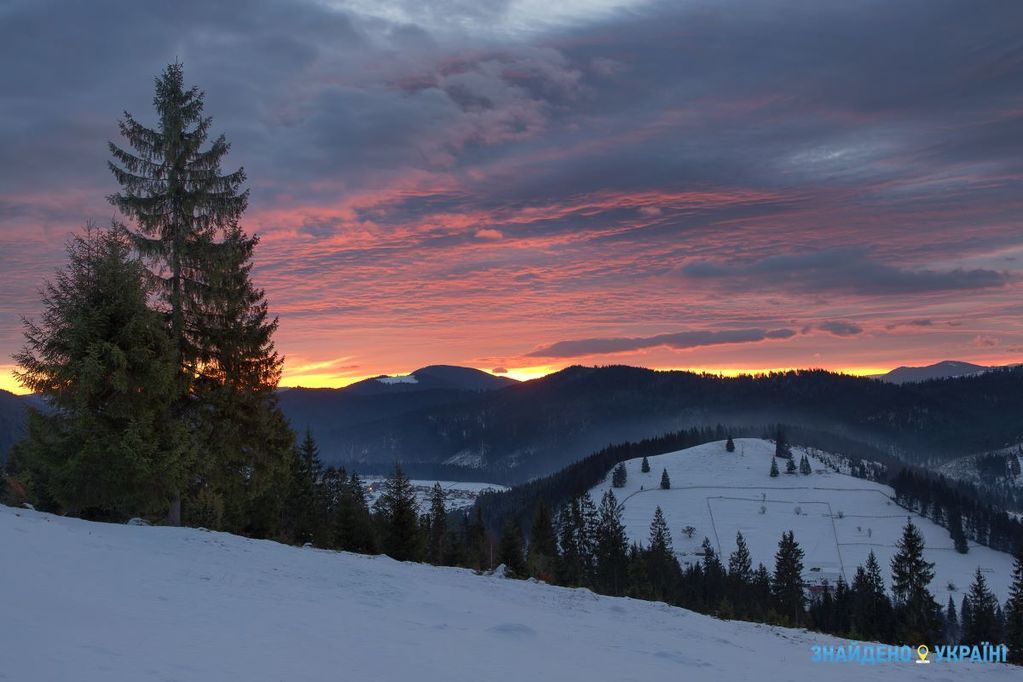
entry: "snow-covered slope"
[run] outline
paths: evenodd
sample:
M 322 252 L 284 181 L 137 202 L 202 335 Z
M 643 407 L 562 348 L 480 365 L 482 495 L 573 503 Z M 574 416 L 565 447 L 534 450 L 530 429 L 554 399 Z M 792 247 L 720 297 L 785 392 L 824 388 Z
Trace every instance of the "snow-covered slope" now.
M 937 469 L 938 473 L 950 478 L 967 482 L 982 488 L 991 487 L 995 489 L 1010 490 L 1014 488 L 1023 488 L 1023 476 L 1019 477 L 1001 475 L 997 478 L 985 480 L 978 468 L 978 460 L 991 455 L 998 455 L 1016 459 L 1020 466 L 1023 467 L 1023 443 L 1017 443 L 1010 446 L 995 450 L 967 455 L 944 463 Z
M 131 681 L 164 680 L 324 681 L 351 680 L 438 682 L 524 680 L 653 681 L 666 680 L 733 681 L 754 674 L 759 682 L 816 678 L 835 682 L 863 680 L 868 671 L 857 664 L 811 663 L 811 645 L 837 645 L 838 640 L 799 631 L 717 620 L 660 604 L 594 596 L 591 592 L 475 575 L 467 571 L 398 563 L 388 559 L 298 548 L 196 530 L 97 524 L 0 506 L 0 585 L 4 586 L 0 627 L 0 679 L 23 680 Z M 922 666 L 903 663 L 872 667 L 868 677 L 880 680 L 928 680 L 939 679 L 1016 680 L 1020 669 L 997 664 L 945 664 Z
M 1011 580 L 1012 556 L 971 542 L 968 555 L 957 554 L 947 530 L 896 505 L 891 487 L 834 472 L 812 457 L 812 475 L 785 474 L 785 460 L 778 460 L 781 475 L 772 479 L 769 474 L 774 443 L 758 439 L 735 439 L 736 451 L 728 454 L 723 440 L 649 458 L 651 472 L 641 473 L 641 459 L 627 461 L 627 486 L 613 491 L 624 506 L 625 522 L 630 538 L 645 543 L 656 506 L 661 506 L 672 534 L 675 550 L 682 561 L 694 561 L 704 537 L 708 537 L 724 560 L 734 550 L 737 530 L 746 538 L 754 563 L 762 562 L 772 570 L 780 534 L 791 529 L 805 552 L 805 577 L 811 584 L 826 579 L 833 585 L 841 572 L 848 582 L 872 548 L 886 574 L 905 522 L 910 514 L 925 538 L 927 560 L 935 562 L 935 578 L 930 588 L 943 606 L 951 593 L 958 606 L 978 565 L 1001 602 L 1006 599 Z M 610 475 L 590 492 L 596 503 L 610 486 Z M 664 468 L 669 472 L 672 489 L 663 491 L 658 485 Z M 686 525 L 696 528 L 691 540 L 681 532 Z M 804 450 L 792 448 L 797 463 Z M 950 581 L 957 589 L 949 592 Z

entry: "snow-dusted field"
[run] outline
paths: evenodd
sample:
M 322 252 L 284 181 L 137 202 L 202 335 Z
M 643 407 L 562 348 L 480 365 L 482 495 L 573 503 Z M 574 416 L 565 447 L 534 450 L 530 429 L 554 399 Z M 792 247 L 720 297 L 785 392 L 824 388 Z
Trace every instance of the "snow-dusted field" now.
M 754 563 L 762 562 L 772 570 L 778 541 L 784 531 L 792 530 L 805 552 L 805 578 L 812 583 L 827 578 L 832 585 L 842 572 L 848 582 L 872 548 L 888 578 L 890 560 L 910 512 L 895 504 L 891 487 L 834 472 L 811 457 L 812 475 L 785 475 L 785 460 L 779 460 L 780 475 L 775 479 L 768 476 L 775 444 L 759 439 L 735 439 L 736 452 L 726 453 L 724 442 L 716 442 L 649 458 L 651 472 L 641 473 L 641 459 L 626 461 L 628 475 L 626 488 L 613 490 L 624 506 L 625 522 L 630 538 L 645 543 L 656 506 L 661 506 L 671 531 L 676 551 L 682 561 L 700 560 L 694 555 L 706 535 L 724 559 L 734 550 L 737 530 L 745 535 Z M 1001 602 L 1007 598 L 1011 578 L 1012 556 L 971 542 L 968 555 L 956 553 L 947 530 L 924 518 L 911 514 L 926 540 L 926 557 L 935 563 L 935 578 L 930 588 L 943 606 L 951 593 L 958 607 L 978 565 Z M 610 476 L 590 492 L 596 502 L 611 487 Z M 666 491 L 659 488 L 661 473 L 666 467 L 673 487 Z M 691 540 L 681 532 L 686 525 L 696 529 Z M 792 448 L 797 463 L 804 450 Z M 950 580 L 957 590 L 948 592 Z
M 540 680 L 729 682 L 754 676 L 760 682 L 814 679 L 838 682 L 857 680 L 1019 680 L 1019 669 L 997 664 L 893 664 L 870 667 L 844 663 L 811 663 L 811 646 L 838 644 L 839 640 L 799 631 L 717 620 L 660 604 L 596 596 L 589 592 L 475 575 L 468 571 L 398 563 L 389 559 L 298 548 L 199 530 L 98 524 L 0 506 L 0 583 L 3 593 L 0 627 L 0 679 L 93 682 L 168 680 L 263 681 L 414 680 L 425 682 Z
M 431 493 L 434 485 L 438 482 L 445 491 L 445 506 L 450 511 L 471 507 L 479 494 L 489 491 L 504 491 L 508 489 L 504 486 L 490 483 L 476 482 L 463 482 L 420 480 L 409 480 L 415 489 L 417 502 L 421 513 L 426 513 L 429 509 Z M 387 479 L 380 476 L 365 476 L 362 480 L 366 488 L 368 502 L 371 508 L 383 491 L 383 485 Z

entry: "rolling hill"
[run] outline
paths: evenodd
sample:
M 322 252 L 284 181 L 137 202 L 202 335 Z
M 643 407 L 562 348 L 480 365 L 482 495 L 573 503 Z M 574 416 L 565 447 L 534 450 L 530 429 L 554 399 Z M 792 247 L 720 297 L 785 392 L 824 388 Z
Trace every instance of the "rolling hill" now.
M 824 463 L 833 459 L 811 450 L 812 475 L 785 474 L 784 462 L 779 459 L 780 476 L 771 479 L 769 472 L 775 444 L 761 439 L 735 439 L 736 452 L 728 453 L 720 441 L 648 458 L 652 471 L 642 474 L 640 458 L 625 462 L 628 475 L 626 487 L 613 490 L 622 504 L 627 533 L 632 540 L 645 542 L 655 509 L 660 506 L 670 527 L 677 556 L 684 562 L 700 561 L 698 552 L 704 536 L 725 560 L 735 548 L 736 533 L 741 531 L 747 541 L 754 564 L 760 562 L 773 569 L 776 546 L 783 532 L 791 530 L 806 553 L 804 577 L 811 585 L 826 579 L 833 586 L 840 574 L 849 583 L 857 566 L 863 563 L 872 549 L 886 574 L 907 517 L 911 517 L 925 538 L 927 559 L 935 563 L 935 578 L 930 587 L 940 604 L 945 604 L 950 594 L 958 604 L 979 566 L 994 592 L 1004 602 L 1011 582 L 1012 556 L 971 542 L 968 554 L 956 553 L 947 530 L 897 505 L 888 486 L 836 472 Z M 589 492 L 597 502 L 611 486 L 610 476 Z M 663 469 L 670 475 L 671 489 L 663 490 L 658 485 Z M 691 540 L 681 532 L 686 525 L 695 528 Z M 797 462 L 805 450 L 792 448 Z
M 990 370 L 992 367 L 959 361 L 950 361 L 946 360 L 931 365 L 918 367 L 906 366 L 901 366 L 876 377 L 885 381 L 898 384 L 964 376 L 968 376 Z

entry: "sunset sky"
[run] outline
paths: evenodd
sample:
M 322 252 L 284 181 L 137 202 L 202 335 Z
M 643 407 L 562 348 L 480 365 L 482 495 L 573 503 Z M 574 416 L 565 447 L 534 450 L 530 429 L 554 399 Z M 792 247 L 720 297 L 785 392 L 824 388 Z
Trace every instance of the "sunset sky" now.
M 233 143 L 224 170 L 246 167 L 252 199 L 243 226 L 262 236 L 255 275 L 281 320 L 277 346 L 287 356 L 285 385 L 332 386 L 436 363 L 467 365 L 526 379 L 572 364 L 627 364 L 726 371 L 818 366 L 863 374 L 950 358 L 997 365 L 1023 359 L 1023 2 L 682 0 L 541 0 L 148 2 L 0 0 L 0 388 L 15 390 L 10 356 L 22 343 L 20 318 L 39 314 L 39 288 L 63 261 L 63 242 L 88 219 L 107 223 L 115 214 L 104 197 L 117 189 L 105 164 L 122 110 L 152 124 L 152 79 L 169 61 L 182 60 L 187 82 L 205 89 L 214 130 Z

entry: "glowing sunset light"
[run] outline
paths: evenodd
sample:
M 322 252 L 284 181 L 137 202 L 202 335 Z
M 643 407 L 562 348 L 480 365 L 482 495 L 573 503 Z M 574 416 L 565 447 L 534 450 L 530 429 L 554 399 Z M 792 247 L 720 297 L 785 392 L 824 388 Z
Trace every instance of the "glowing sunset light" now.
M 908 2 L 875 14 L 828 2 L 810 12 L 796 2 L 766 12 L 753 0 L 701 4 L 634 0 L 577 0 L 553 10 L 545 2 L 448 3 L 442 12 L 412 2 L 270 2 L 245 10 L 261 31 L 242 40 L 230 16 L 167 3 L 112 22 L 99 11 L 71 3 L 58 13 L 24 2 L 5 13 L 0 43 L 23 66 L 2 84 L 17 112 L 0 120 L 0 149 L 31 164 L 7 164 L 0 172 L 0 270 L 0 388 L 19 392 L 10 358 L 23 344 L 20 317 L 39 315 L 39 288 L 64 260 L 63 241 L 90 218 L 102 224 L 112 217 L 106 141 L 115 139 L 122 110 L 150 114 L 151 80 L 159 66 L 180 57 L 189 83 L 205 89 L 214 131 L 232 143 L 227 166 L 245 166 L 251 195 L 242 226 L 260 236 L 253 275 L 280 321 L 275 344 L 286 360 L 282 386 L 338 386 L 434 364 L 465 365 L 526 380 L 575 364 L 687 368 L 730 375 L 815 366 L 862 376 L 949 359 L 989 365 L 1018 363 L 1023 355 L 1023 157 L 1012 142 L 1021 138 L 1017 85 L 1005 76 L 1023 6 L 1008 2 L 981 18 L 954 4 Z M 52 42 L 28 39 L 32 29 L 62 30 L 78 35 L 73 61 Z M 175 33 L 121 45 L 132 21 L 175 26 Z M 101 47 L 123 45 L 115 68 Z M 870 36 L 874 58 L 863 60 L 863 36 Z M 957 41 L 945 40 L 944 26 L 957 26 Z

